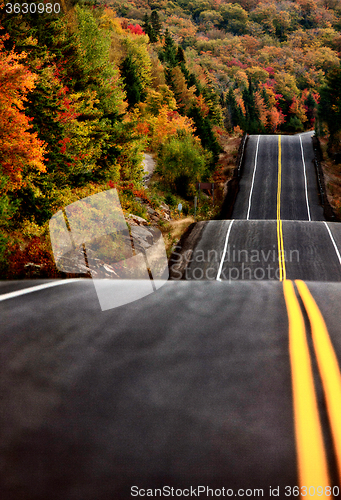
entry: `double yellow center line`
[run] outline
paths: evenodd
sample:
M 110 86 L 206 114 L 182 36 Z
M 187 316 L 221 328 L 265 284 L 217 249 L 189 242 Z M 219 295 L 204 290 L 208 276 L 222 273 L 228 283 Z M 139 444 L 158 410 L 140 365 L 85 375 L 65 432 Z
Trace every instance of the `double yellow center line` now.
M 332 498 L 325 494 L 327 486 L 331 486 L 328 469 L 321 424 L 319 416 L 312 366 L 306 334 L 304 319 L 299 302 L 296 295 L 293 282 L 286 279 L 283 284 L 284 295 L 289 319 L 289 347 L 291 367 L 296 442 L 300 485 L 309 487 L 314 486 L 317 493 L 317 487 L 323 487 L 323 494 L 320 498 Z M 323 317 L 317 305 L 306 284 L 300 280 L 296 280 L 295 282 L 310 323 L 313 345 L 323 389 L 337 464 L 339 479 L 341 484 L 341 376 L 337 358 L 332 345 Z
M 289 321 L 289 348 L 291 367 L 295 429 L 299 482 L 301 487 L 306 486 L 307 488 L 314 487 L 317 493 L 317 487 L 323 487 L 323 494 L 320 498 L 325 498 L 325 488 L 331 485 L 328 470 L 327 461 L 315 389 L 314 379 L 309 349 L 306 334 L 304 318 L 295 291 L 293 281 L 286 280 L 283 284 L 283 288 Z M 323 319 L 312 296 L 304 282 L 296 280 L 296 285 L 307 312 L 311 326 L 312 331 L 320 337 L 324 337 L 324 342 L 327 343 L 326 338 L 329 338 Z M 316 346 L 316 340 L 313 341 L 317 359 L 327 355 L 320 352 L 320 346 Z M 334 439 L 335 449 L 340 451 L 341 442 Z M 329 381 L 328 369 L 324 366 L 324 371 Z M 338 378 L 334 372 L 331 378 Z M 336 423 L 329 413 L 330 420 Z M 319 316 L 319 322 L 315 323 L 317 316 Z M 332 357 L 329 349 L 327 356 Z
M 306 498 L 313 498 L 323 487 L 323 495 L 317 495 L 321 498 L 333 498 L 325 487 L 332 486 L 329 474 L 322 429 L 319 413 L 313 372 L 303 313 L 295 291 L 294 283 L 286 279 L 286 273 L 281 212 L 281 136 L 278 136 L 278 177 L 277 200 L 277 229 L 279 272 L 279 278 L 283 283 L 283 288 L 289 321 L 289 348 L 292 378 L 293 401 L 299 481 L 301 487 L 307 486 L 307 493 Z M 300 280 L 295 280 L 296 287 L 309 320 L 313 347 L 322 384 L 335 453 L 339 479 L 341 485 L 341 374 L 337 359 L 322 315 L 306 284 Z M 316 490 L 308 489 L 313 486 Z
M 279 277 L 280 281 L 286 280 L 286 274 L 285 259 L 283 238 L 283 234 L 281 216 L 281 178 L 282 174 L 281 157 L 281 137 L 279 134 L 278 139 L 278 176 L 277 199 L 277 233 L 278 249 L 279 271 Z

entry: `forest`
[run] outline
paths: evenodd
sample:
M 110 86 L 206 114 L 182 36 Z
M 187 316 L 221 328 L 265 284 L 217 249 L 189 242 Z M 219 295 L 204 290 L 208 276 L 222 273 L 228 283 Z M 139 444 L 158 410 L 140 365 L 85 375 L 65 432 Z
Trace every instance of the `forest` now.
M 109 0 L 105 2 L 63 0 L 51 3 L 28 4 L 22 1 L 0 5 L 0 278 L 60 277 L 51 255 L 48 224 L 54 213 L 74 201 L 114 187 L 118 190 L 124 212 L 148 219 L 148 206 L 156 211 L 166 203 L 175 214 L 177 201 L 182 200 L 186 213 L 192 214 L 196 182 L 218 180 L 222 167 L 219 163 L 227 140 L 248 134 L 291 133 L 312 130 L 325 142 L 325 149 L 334 169 L 334 184 L 338 184 L 341 130 L 341 6 L 339 0 L 241 0 L 237 1 L 219 0 Z M 148 188 L 143 181 L 142 158 L 147 151 L 157 159 L 156 181 Z

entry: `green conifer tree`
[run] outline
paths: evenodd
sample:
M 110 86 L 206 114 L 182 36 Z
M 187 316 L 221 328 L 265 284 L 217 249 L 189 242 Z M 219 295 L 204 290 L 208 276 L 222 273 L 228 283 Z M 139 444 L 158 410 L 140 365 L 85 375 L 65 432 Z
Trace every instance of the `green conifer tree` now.
M 169 66 L 173 67 L 177 65 L 177 48 L 175 43 L 168 30 L 167 28 L 165 34 L 165 39 L 163 51 L 164 60 L 169 64 Z
M 327 124 L 329 135 L 328 148 L 331 149 L 335 145 L 337 133 L 341 130 L 341 69 L 335 69 L 328 75 L 326 84 L 322 88 L 320 92 L 320 100 L 318 108 L 318 114 L 319 120 Z
M 308 120 L 309 124 L 312 126 L 314 122 L 315 118 L 316 102 L 311 92 L 310 92 L 307 97 L 304 103 L 307 107 L 307 111 L 306 113 Z
M 204 148 L 212 152 L 212 160 L 211 167 L 213 168 L 219 157 L 219 153 L 221 152 L 221 148 L 213 132 L 211 122 L 208 116 L 204 117 L 200 109 L 196 106 L 192 106 L 188 114 L 189 117 L 193 119 L 196 128 L 196 132 L 199 137 Z
M 244 115 L 239 105 L 237 104 L 234 93 L 232 88 L 230 88 L 225 100 L 226 111 L 225 112 L 225 117 L 226 127 L 231 130 L 238 125 L 244 131 L 246 127 L 245 119 Z
M 184 63 L 185 61 L 185 57 L 184 52 L 181 46 L 178 46 L 177 50 L 176 59 L 179 63 Z
M 145 14 L 143 19 L 143 23 L 142 27 L 144 31 L 149 37 L 149 39 L 151 43 L 155 43 L 157 40 L 158 39 L 153 27 L 147 14 Z
M 245 117 L 245 126 L 244 130 L 249 133 L 252 134 L 263 132 L 263 126 L 259 119 L 258 112 L 256 107 L 255 98 L 255 88 L 250 77 L 248 83 L 248 88 L 245 88 L 242 94 L 246 112 Z
M 162 26 L 160 21 L 159 16 L 156 10 L 153 10 L 151 14 L 151 18 L 150 19 L 153 31 L 157 40 L 160 39 Z
M 120 68 L 121 75 L 123 79 L 128 102 L 130 109 L 136 104 L 140 102 L 145 98 L 143 90 L 136 67 L 131 55 L 128 55 L 122 62 Z

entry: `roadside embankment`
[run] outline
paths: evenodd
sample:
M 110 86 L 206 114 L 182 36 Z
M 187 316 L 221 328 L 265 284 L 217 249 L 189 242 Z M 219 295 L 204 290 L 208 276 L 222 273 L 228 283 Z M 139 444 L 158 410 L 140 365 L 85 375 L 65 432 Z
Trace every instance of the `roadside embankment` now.
M 314 163 L 316 171 L 320 202 L 323 208 L 325 218 L 328 221 L 341 222 L 341 216 L 340 211 L 341 207 L 341 178 L 339 166 L 331 159 L 327 157 L 327 153 L 322 150 L 326 149 L 325 139 L 320 140 L 315 134 L 312 138 L 315 157 L 314 159 Z

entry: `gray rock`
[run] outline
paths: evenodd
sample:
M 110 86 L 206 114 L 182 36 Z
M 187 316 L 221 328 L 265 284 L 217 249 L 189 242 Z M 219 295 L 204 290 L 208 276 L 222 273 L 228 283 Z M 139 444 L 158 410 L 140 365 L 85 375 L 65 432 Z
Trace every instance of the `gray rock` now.
M 158 215 L 156 211 L 150 207 L 148 205 L 147 210 L 148 214 L 153 215 L 151 216 L 156 216 Z
M 148 221 L 147 220 L 143 218 L 133 214 L 129 214 L 127 218 L 132 220 L 139 225 L 147 225 L 148 223 Z M 129 220 L 128 221 L 129 223 Z

